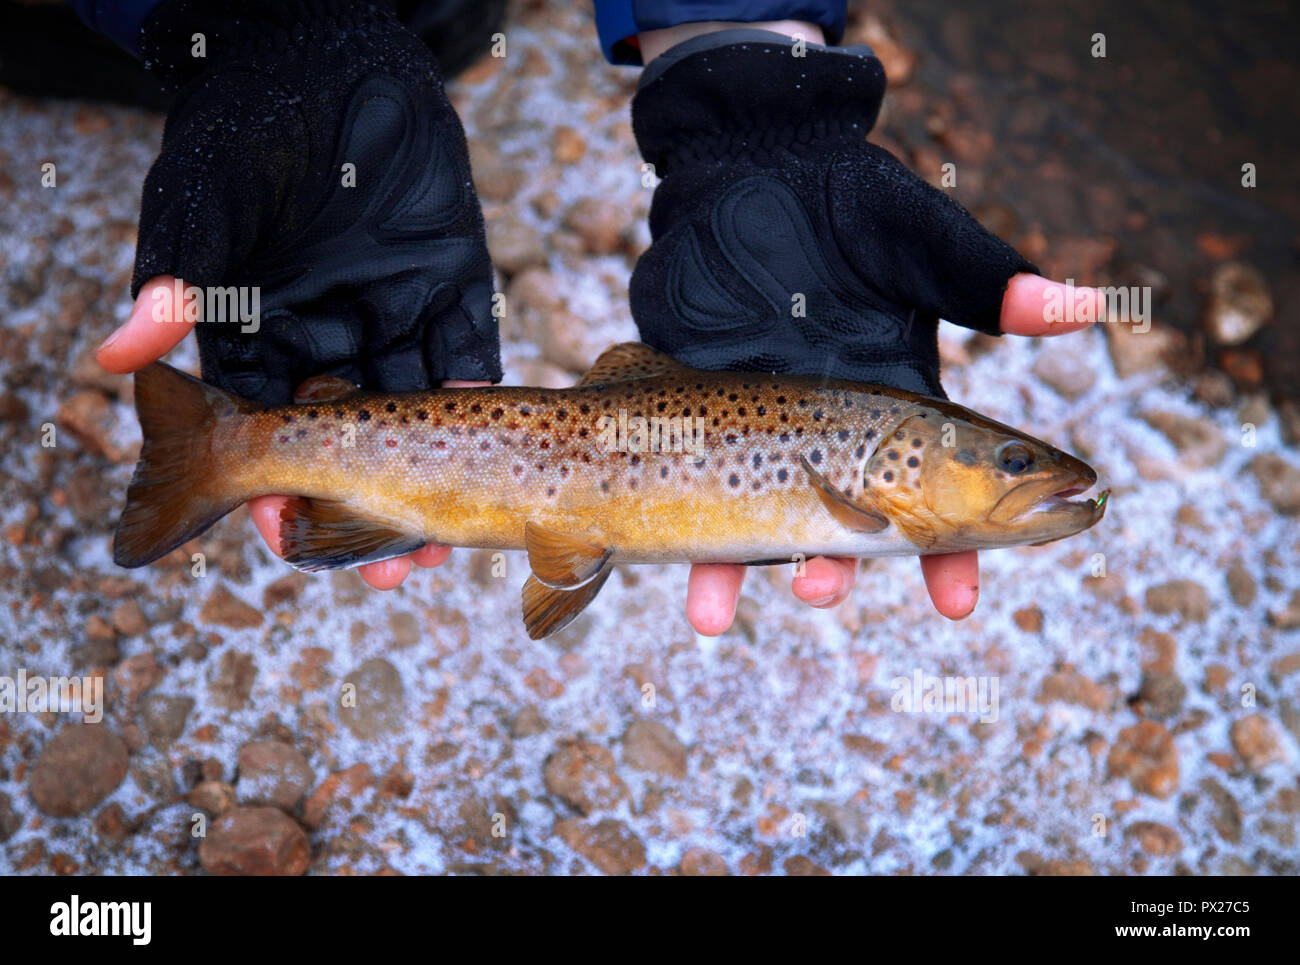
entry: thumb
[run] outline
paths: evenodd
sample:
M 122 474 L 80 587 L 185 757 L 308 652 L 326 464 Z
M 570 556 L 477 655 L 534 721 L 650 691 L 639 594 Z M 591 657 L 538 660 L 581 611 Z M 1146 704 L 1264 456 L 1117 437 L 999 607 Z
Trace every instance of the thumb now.
M 128 318 L 99 348 L 96 355 L 98 363 L 108 372 L 122 374 L 133 372 L 164 356 L 192 330 L 197 319 L 197 313 L 187 318 L 184 295 L 186 286 L 182 281 L 166 274 L 150 279 L 141 289 Z

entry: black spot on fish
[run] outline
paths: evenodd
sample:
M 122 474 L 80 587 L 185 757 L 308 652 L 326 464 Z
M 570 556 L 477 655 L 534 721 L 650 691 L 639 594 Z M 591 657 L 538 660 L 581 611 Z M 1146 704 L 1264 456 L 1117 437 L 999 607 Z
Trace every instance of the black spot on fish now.
M 282 420 L 286 423 L 293 423 L 293 416 L 289 414 L 282 414 Z
M 893 471 L 886 471 L 883 475 L 885 482 L 892 482 L 894 477 Z
M 567 410 L 563 409 L 559 409 L 556 415 L 557 419 L 561 421 L 567 419 Z
M 474 414 L 479 414 L 481 411 L 481 405 L 478 403 L 473 403 L 470 410 Z
M 368 410 L 363 409 L 359 411 L 358 416 L 359 420 L 364 421 L 368 421 L 370 418 L 370 414 Z
M 860 444 L 855 451 L 855 458 L 863 458 L 865 454 L 865 445 Z
M 396 412 L 397 407 L 394 402 L 388 402 L 385 408 L 387 412 L 391 414 Z
M 734 488 L 738 487 L 740 482 L 740 478 L 738 474 L 732 473 L 729 477 L 728 481 L 730 486 Z
M 766 413 L 766 409 L 763 405 L 759 405 L 756 411 L 758 416 L 763 417 Z
M 954 455 L 955 460 L 965 465 L 975 465 L 977 460 L 974 451 L 970 449 L 959 449 Z
M 301 439 L 308 435 L 308 430 L 304 428 L 299 428 L 301 429 L 296 430 L 295 437 Z
M 786 403 L 786 397 L 783 395 L 779 395 L 776 400 L 778 404 L 782 405 Z
M 788 471 L 784 468 L 780 468 L 777 473 L 777 477 L 778 481 L 784 483 L 788 478 Z
M 601 485 L 600 483 L 602 492 L 608 493 L 610 489 L 610 484 L 608 480 L 602 480 Z
M 311 419 L 315 419 L 318 415 L 318 411 L 314 409 L 308 411 L 308 417 Z
M 813 413 L 814 420 L 819 420 L 823 418 L 823 411 L 820 409 L 815 409 Z
M 428 416 L 427 411 L 423 410 L 418 410 L 417 413 L 417 418 L 422 421 L 427 420 Z
M 755 453 L 752 459 L 752 464 L 755 469 L 759 468 L 762 463 L 762 458 L 763 458 L 761 454 Z
M 498 420 L 503 417 L 504 413 L 503 409 L 499 407 L 494 408 L 490 414 L 493 420 Z
M 922 439 L 918 438 L 914 438 L 912 441 L 912 445 L 914 448 L 918 448 L 922 447 L 923 443 Z
M 456 407 L 456 402 L 447 402 L 444 406 L 445 411 L 449 413 L 454 412 Z
M 919 466 L 920 462 L 919 458 L 915 456 L 910 456 L 907 461 L 907 465 L 912 468 L 915 468 Z
M 822 457 L 820 450 L 814 449 L 810 454 L 809 458 L 811 463 L 815 465 L 820 464 Z
M 899 454 L 896 450 L 890 449 L 887 453 L 888 458 L 892 460 L 896 460 L 899 458 Z
M 532 410 L 529 406 L 521 405 L 518 410 L 520 414 L 526 416 L 530 415 Z
M 837 434 L 837 438 L 841 441 L 847 441 L 850 434 L 849 430 L 845 429 L 840 429 Z
M 728 395 L 729 401 L 734 402 L 738 401 L 738 396 L 735 392 Z
M 659 474 L 661 478 L 667 478 L 669 471 L 668 466 L 662 466 L 660 470 Z

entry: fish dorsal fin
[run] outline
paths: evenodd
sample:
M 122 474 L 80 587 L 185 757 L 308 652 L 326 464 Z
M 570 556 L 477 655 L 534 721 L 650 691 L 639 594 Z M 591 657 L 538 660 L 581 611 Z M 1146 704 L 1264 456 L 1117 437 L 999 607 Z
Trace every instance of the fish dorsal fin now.
M 691 371 L 688 367 L 643 343 L 635 342 L 626 342 L 614 345 L 604 351 L 576 384 L 582 386 L 604 383 L 624 382 L 677 372 Z
M 560 589 L 574 589 L 593 579 L 605 568 L 612 554 L 612 548 L 595 545 L 584 539 L 550 530 L 529 521 L 525 523 L 525 543 L 531 568 L 538 581 L 548 587 Z
M 341 377 L 325 374 L 310 377 L 298 385 L 294 392 L 294 403 L 304 403 L 333 401 L 346 397 L 359 391 L 356 385 Z
M 869 533 L 879 533 L 889 526 L 887 518 L 876 512 L 863 508 L 846 497 L 839 491 L 821 474 L 816 471 L 805 457 L 800 456 L 800 461 L 821 501 L 834 518 L 845 527 L 858 532 Z
M 349 567 L 382 560 L 410 553 L 424 545 L 426 541 L 422 536 L 401 531 L 391 523 L 366 517 L 342 502 L 302 497 L 291 497 L 280 511 L 280 529 L 281 551 L 286 561 L 300 570 L 311 571 Z

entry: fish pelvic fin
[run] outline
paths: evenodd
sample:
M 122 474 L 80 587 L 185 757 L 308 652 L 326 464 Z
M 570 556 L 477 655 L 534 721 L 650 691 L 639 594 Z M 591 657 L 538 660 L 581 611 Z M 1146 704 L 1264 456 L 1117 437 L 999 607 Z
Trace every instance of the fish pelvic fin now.
M 525 523 L 525 544 L 534 576 L 545 586 L 560 589 L 573 589 L 596 577 L 607 565 L 612 553 L 612 548 L 595 545 L 586 540 L 550 530 L 529 521 Z
M 115 533 L 113 554 L 116 565 L 131 568 L 148 565 L 198 535 L 245 500 L 245 494 L 232 492 L 225 474 L 214 467 L 210 437 L 219 422 L 259 411 L 261 406 L 204 383 L 164 363 L 154 362 L 136 372 L 134 383 L 134 399 L 143 439 L 140 457 L 126 495 L 126 503 Z
M 298 569 L 310 572 L 351 567 L 404 555 L 422 547 L 428 541 L 421 535 L 403 531 L 393 523 L 364 516 L 343 502 L 294 496 L 286 502 L 280 513 L 280 531 L 281 551 L 286 561 Z
M 809 480 L 824 506 L 839 523 L 852 530 L 864 533 L 879 533 L 888 527 L 889 521 L 884 515 L 865 508 L 847 498 L 828 481 L 823 475 L 816 471 L 805 457 L 801 456 L 800 461 L 808 476 Z
M 523 618 L 526 630 L 531 639 L 541 639 L 562 629 L 580 614 L 600 591 L 613 569 L 611 565 L 606 565 L 596 576 L 575 589 L 560 589 L 546 586 L 531 574 L 522 590 Z
M 635 342 L 617 343 L 605 350 L 575 385 L 582 386 L 630 381 L 674 373 L 682 373 L 692 371 L 689 367 L 643 343 Z

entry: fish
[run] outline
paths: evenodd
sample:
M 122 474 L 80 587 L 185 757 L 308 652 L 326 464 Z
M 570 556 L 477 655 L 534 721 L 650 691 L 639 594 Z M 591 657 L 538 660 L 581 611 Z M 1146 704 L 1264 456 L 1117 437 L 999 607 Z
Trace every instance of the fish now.
M 136 372 L 134 397 L 144 441 L 114 539 L 114 561 L 127 569 L 147 565 L 197 536 L 249 498 L 270 493 L 290 496 L 280 515 L 281 555 L 304 572 L 344 568 L 404 555 L 427 543 L 526 552 L 531 571 L 522 590 L 523 625 L 533 640 L 560 631 L 595 598 L 616 565 L 699 562 L 790 563 L 814 555 L 865 557 L 938 554 L 1049 542 L 1082 532 L 1101 520 L 1110 494 L 1075 500 L 1098 481 L 1094 470 L 1075 456 L 952 402 L 879 385 L 795 375 L 696 370 L 638 342 L 609 347 L 572 388 L 494 386 L 386 394 L 364 391 L 341 379 L 321 375 L 303 386 L 294 404 L 270 406 L 239 397 L 157 361 Z

